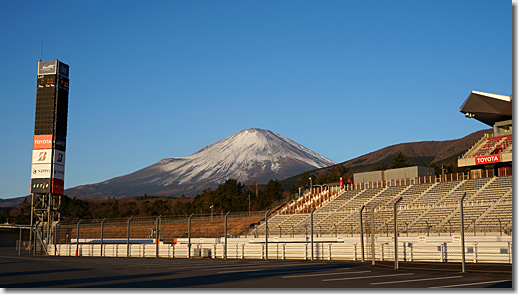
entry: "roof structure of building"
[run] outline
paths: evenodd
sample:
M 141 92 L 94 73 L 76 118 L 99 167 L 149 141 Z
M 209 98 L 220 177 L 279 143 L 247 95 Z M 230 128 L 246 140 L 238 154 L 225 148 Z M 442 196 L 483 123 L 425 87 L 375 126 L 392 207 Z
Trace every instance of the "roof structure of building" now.
M 512 95 L 510 96 L 500 95 L 476 91 L 472 91 L 460 108 L 460 112 L 466 115 L 492 127 L 498 122 L 512 119 Z

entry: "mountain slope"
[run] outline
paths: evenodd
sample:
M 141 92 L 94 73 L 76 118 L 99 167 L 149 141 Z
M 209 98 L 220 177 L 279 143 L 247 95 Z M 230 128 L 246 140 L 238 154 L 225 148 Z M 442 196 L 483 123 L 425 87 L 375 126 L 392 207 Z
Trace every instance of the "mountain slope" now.
M 428 164 L 440 161 L 461 153 L 471 147 L 482 138 L 485 133 L 492 133 L 492 129 L 487 129 L 475 132 L 459 139 L 442 141 L 427 141 L 397 144 L 375 151 L 345 162 L 340 163 L 351 170 L 365 171 L 369 170 L 369 166 L 377 165 L 387 159 L 391 159 L 396 153 L 400 151 L 409 159 L 415 158 L 417 160 L 423 161 Z M 423 165 L 418 162 L 412 162 L 417 165 Z M 457 164 L 456 161 L 451 163 Z
M 440 163 L 457 165 L 457 157 L 463 154 L 483 137 L 485 133 L 492 133 L 493 129 L 485 129 L 470 134 L 462 138 L 458 139 L 442 141 L 427 141 L 404 143 L 389 146 L 349 160 L 339 164 L 348 168 L 350 172 L 354 173 L 372 171 L 376 170 L 376 167 L 383 162 L 389 167 L 392 162 L 392 158 L 400 151 L 415 165 L 422 166 L 423 164 Z M 300 175 L 296 175 L 286 179 L 281 182 L 283 188 L 288 189 L 296 182 Z M 330 168 L 315 169 L 311 171 L 318 175 L 327 172 Z
M 229 178 L 233 178 L 243 182 L 251 180 L 260 183 L 265 183 L 271 179 L 283 179 L 308 170 L 330 166 L 336 163 L 310 150 L 291 140 L 272 131 L 259 129 L 246 129 L 208 146 L 185 158 L 166 158 L 150 166 L 130 174 L 96 184 L 81 186 L 69 189 L 64 192 L 69 196 L 73 196 L 90 198 L 96 195 L 102 197 L 125 197 L 140 196 L 144 194 L 166 196 L 179 196 L 183 194 L 188 197 L 194 196 L 207 187 L 213 187 Z

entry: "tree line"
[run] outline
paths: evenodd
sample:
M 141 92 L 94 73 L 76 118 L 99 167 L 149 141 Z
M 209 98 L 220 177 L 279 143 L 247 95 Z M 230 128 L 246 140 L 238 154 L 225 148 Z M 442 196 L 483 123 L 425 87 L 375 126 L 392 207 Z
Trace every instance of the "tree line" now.
M 278 180 L 270 180 L 266 185 L 262 185 L 256 189 L 250 186 L 246 186 L 234 179 L 229 179 L 217 186 L 214 190 L 209 187 L 193 198 L 187 198 L 183 195 L 179 197 L 164 197 L 156 198 L 145 195 L 140 197 L 120 199 L 110 198 L 104 201 L 87 201 L 65 195 L 61 196 L 61 220 L 74 219 L 88 219 L 121 218 L 136 216 L 181 215 L 218 213 L 250 211 L 260 211 L 280 205 L 289 196 L 283 190 Z M 31 207 L 26 198 L 19 207 L 2 210 L 0 214 L 0 223 L 30 224 Z

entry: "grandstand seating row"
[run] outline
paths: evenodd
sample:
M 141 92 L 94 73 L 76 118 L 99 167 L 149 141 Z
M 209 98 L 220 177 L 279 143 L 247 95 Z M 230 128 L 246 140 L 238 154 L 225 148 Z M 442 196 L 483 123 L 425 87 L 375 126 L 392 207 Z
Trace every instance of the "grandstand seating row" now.
M 480 156 L 497 154 L 504 153 L 508 153 L 512 152 L 512 134 L 505 134 L 507 135 L 491 136 L 485 136 L 466 153 L 463 157 L 464 158 L 476 157 Z
M 375 205 L 374 214 L 374 228 L 378 233 L 382 230 L 393 231 L 393 204 L 401 197 L 398 207 L 398 223 L 401 230 L 408 233 L 446 234 L 460 231 L 460 200 L 465 192 L 464 209 L 464 217 L 465 229 L 473 232 L 490 231 L 495 232 L 512 229 L 512 176 L 472 179 L 370 189 L 343 191 L 321 206 L 317 207 L 313 215 L 313 228 L 317 235 L 351 235 L 360 233 L 360 210 L 363 205 L 363 221 L 365 233 L 371 231 L 371 210 Z M 282 210 L 268 219 L 268 230 L 270 235 L 306 235 L 310 233 L 310 212 L 300 213 L 288 210 Z M 301 196 L 296 202 L 298 206 L 304 206 L 303 201 L 314 201 L 318 194 Z M 264 235 L 265 225 L 263 221 L 251 234 L 258 235 Z

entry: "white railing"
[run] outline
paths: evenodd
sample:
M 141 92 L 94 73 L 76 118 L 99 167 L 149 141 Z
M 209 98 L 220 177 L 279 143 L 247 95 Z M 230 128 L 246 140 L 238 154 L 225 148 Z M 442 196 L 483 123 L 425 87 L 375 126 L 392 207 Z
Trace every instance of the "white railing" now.
M 229 238 L 227 244 L 227 253 L 226 258 L 233 259 L 293 259 L 306 260 L 311 258 L 311 245 L 307 237 L 284 238 L 270 237 L 268 244 L 268 256 L 266 257 L 265 238 Z M 442 237 L 428 237 L 424 236 L 404 237 L 400 236 L 398 244 L 398 261 L 460 262 L 462 258 L 462 248 L 459 236 Z M 466 263 L 503 263 L 512 264 L 512 236 L 470 236 L 465 243 Z M 313 243 L 313 258 L 319 260 L 346 260 L 357 261 L 361 259 L 361 243 L 359 237 L 316 237 Z M 103 244 L 103 257 L 157 257 L 157 244 L 129 244 L 129 255 L 127 244 Z M 225 245 L 223 239 L 217 238 L 193 239 L 191 241 L 191 257 L 224 258 Z M 101 244 L 70 244 L 49 245 L 49 255 L 70 256 L 99 257 L 101 253 Z M 166 244 L 160 243 L 158 247 L 158 256 L 162 258 L 189 258 L 187 240 L 179 239 L 177 244 Z M 394 260 L 394 242 L 392 237 L 375 237 L 375 260 L 386 261 Z M 371 260 L 370 243 L 365 249 L 365 258 Z M 368 235 L 364 242 L 369 242 Z

